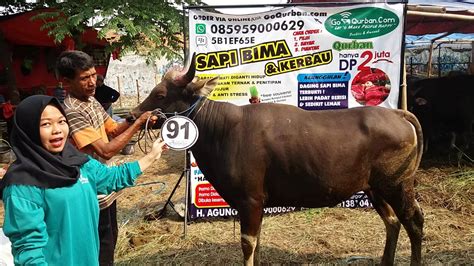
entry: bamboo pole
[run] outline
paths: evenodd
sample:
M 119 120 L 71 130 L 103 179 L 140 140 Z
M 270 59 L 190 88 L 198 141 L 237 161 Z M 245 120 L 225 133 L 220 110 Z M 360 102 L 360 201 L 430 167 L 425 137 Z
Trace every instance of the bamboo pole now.
M 431 77 L 432 67 L 432 59 L 434 44 L 434 42 L 432 42 L 430 46 L 429 57 L 428 63 L 427 78 L 430 78 Z
M 431 41 L 428 66 L 427 77 L 430 78 L 432 73 L 432 59 L 434 46 L 436 41 L 445 37 L 451 34 L 449 31 L 449 33 L 447 32 L 431 40 Z M 440 46 L 442 42 L 439 42 L 439 44 Z
M 437 6 L 428 6 L 412 5 L 408 5 L 407 7 L 408 11 L 417 11 L 422 12 L 441 13 L 446 13 L 446 9 L 445 7 Z
M 406 111 L 407 109 L 407 90 L 406 77 L 407 73 L 406 68 L 406 60 L 402 60 L 404 61 L 403 73 L 402 80 L 401 102 L 401 108 Z
M 121 87 L 120 78 L 121 77 L 117 76 L 117 85 L 118 91 L 121 96 L 119 98 L 119 107 L 122 108 L 122 96 Z
M 437 60 L 438 64 L 437 62 L 438 66 L 438 77 L 441 77 L 441 68 L 442 70 L 441 63 L 441 44 L 443 43 L 441 43 L 437 46 L 438 52 L 438 56 Z
M 451 14 L 445 13 L 438 13 L 426 12 L 414 11 L 408 10 L 407 12 L 407 16 L 417 16 L 432 17 L 449 19 L 453 19 L 470 21 L 474 21 L 474 16 L 466 15 Z
M 138 79 L 136 79 L 136 83 L 137 95 L 137 104 L 140 104 L 140 95 L 139 84 Z
M 455 40 L 443 40 L 442 42 L 446 44 L 470 44 L 473 42 L 469 40 L 453 39 Z M 434 39 L 432 40 L 424 40 L 408 42 L 406 43 L 413 44 L 419 44 L 417 45 L 426 44 L 430 44 Z M 437 41 L 440 38 L 436 38 Z M 451 34 L 453 33 L 448 33 Z
M 468 73 L 472 75 L 474 75 L 474 41 L 472 41 L 471 46 L 471 62 L 469 66 Z

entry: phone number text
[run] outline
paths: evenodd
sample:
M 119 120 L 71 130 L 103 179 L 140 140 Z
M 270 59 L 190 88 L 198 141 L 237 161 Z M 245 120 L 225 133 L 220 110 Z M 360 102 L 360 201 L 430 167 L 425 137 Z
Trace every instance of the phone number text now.
M 304 20 L 299 20 L 295 21 L 291 20 L 292 21 L 285 21 L 261 24 L 241 25 L 225 25 L 219 24 L 221 25 L 211 24 L 211 33 L 216 34 L 237 34 L 242 33 L 240 34 L 255 33 L 261 33 L 282 30 L 280 31 L 295 30 L 300 30 L 304 28 Z

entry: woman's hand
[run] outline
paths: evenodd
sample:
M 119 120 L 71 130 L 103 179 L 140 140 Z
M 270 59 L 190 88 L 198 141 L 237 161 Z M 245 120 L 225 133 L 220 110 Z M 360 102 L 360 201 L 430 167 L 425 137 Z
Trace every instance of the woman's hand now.
M 169 149 L 167 145 L 165 143 L 161 138 L 159 138 L 153 143 L 152 147 L 151 154 L 154 154 L 155 157 L 154 158 L 155 160 L 160 158 L 162 153 L 162 151 L 168 150 Z
M 168 146 L 165 143 L 161 138 L 159 138 L 153 143 L 151 151 L 140 159 L 139 158 L 138 162 L 143 173 L 155 160 L 160 158 L 163 151 L 168 150 Z

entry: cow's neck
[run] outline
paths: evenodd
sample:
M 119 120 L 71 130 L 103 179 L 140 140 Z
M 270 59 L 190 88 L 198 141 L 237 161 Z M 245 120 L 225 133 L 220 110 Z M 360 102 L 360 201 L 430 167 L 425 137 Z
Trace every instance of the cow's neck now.
M 241 112 L 239 107 L 232 104 L 213 101 L 208 99 L 203 101 L 202 105 L 197 107 L 195 113 L 191 116 L 199 129 L 200 135 L 199 139 L 204 140 L 219 140 L 226 137 L 232 127 L 233 129 L 233 124 L 238 122 L 241 115 Z

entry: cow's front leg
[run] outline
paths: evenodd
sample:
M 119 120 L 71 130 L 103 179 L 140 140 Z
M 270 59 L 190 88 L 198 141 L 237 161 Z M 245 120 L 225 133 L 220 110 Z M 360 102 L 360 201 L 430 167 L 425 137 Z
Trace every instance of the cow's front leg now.
M 263 203 L 257 201 L 253 199 L 249 199 L 251 200 L 241 202 L 244 203 L 238 208 L 241 226 L 241 243 L 242 249 L 244 256 L 244 261 L 245 265 L 259 265 L 259 240 L 262 220 L 263 214 Z

